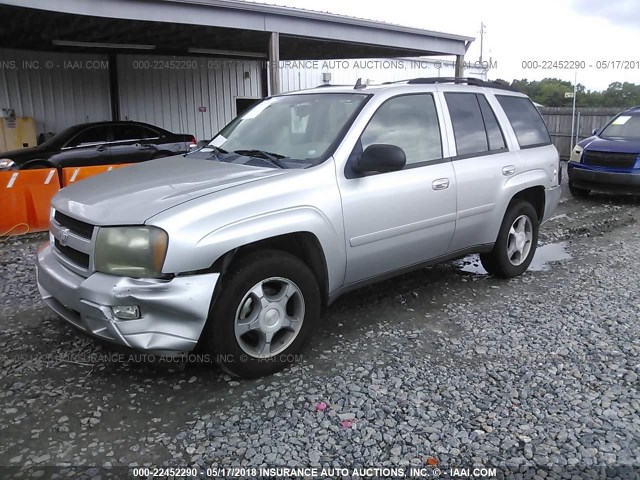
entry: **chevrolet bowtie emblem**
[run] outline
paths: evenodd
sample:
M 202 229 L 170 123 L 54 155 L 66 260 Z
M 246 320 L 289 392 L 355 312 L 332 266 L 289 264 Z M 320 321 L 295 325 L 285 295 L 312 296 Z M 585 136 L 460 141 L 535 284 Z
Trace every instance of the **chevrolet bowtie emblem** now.
M 62 229 L 60 235 L 60 239 L 59 241 L 62 246 L 66 246 L 69 236 L 69 229 Z

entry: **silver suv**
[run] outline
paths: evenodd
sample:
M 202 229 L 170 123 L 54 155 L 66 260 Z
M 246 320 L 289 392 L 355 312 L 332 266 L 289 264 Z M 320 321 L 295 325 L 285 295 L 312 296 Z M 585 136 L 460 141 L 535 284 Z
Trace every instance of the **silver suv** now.
M 50 240 L 37 254 L 37 282 L 44 301 L 64 319 L 89 334 L 136 349 L 171 356 L 201 348 L 231 374 L 252 378 L 280 370 L 302 349 L 320 318 L 322 308 L 349 290 L 413 269 L 477 252 L 488 273 L 508 279 L 527 270 L 536 249 L 539 225 L 553 214 L 559 199 L 559 157 L 538 111 L 525 95 L 475 79 L 416 79 L 377 86 L 331 86 L 267 98 L 226 126 L 207 146 L 191 154 L 152 161 L 91 178 L 62 189 L 52 201 Z

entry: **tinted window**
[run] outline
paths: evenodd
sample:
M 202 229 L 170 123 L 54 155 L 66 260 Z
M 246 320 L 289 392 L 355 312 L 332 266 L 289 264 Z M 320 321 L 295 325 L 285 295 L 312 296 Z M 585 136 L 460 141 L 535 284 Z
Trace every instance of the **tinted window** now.
M 486 129 L 487 136 L 489 144 L 489 150 L 493 151 L 503 149 L 506 147 L 502 133 L 495 115 L 484 95 L 479 95 L 477 96 Z
M 92 127 L 85 130 L 77 135 L 69 142 L 67 146 L 76 146 L 81 144 L 102 143 L 109 141 L 109 127 Z
M 442 158 L 441 136 L 433 96 L 429 94 L 421 94 L 419 95 L 407 95 L 393 98 L 385 102 L 374 114 L 361 137 L 362 149 L 366 149 L 370 144 L 389 144 L 397 146 L 404 150 L 407 164 L 417 163 Z
M 158 134 L 152 130 L 146 128 L 138 125 L 115 125 L 114 128 L 114 141 L 135 140 L 141 139 L 158 137 Z
M 511 96 L 497 95 L 496 97 L 506 114 L 515 132 L 520 147 L 525 147 L 549 144 L 551 143 L 547 129 L 541 116 L 536 108 L 528 98 Z
M 468 155 L 476 153 L 488 152 L 488 145 L 487 136 L 479 103 L 474 93 L 445 93 L 445 98 L 447 103 L 453 126 L 457 155 Z

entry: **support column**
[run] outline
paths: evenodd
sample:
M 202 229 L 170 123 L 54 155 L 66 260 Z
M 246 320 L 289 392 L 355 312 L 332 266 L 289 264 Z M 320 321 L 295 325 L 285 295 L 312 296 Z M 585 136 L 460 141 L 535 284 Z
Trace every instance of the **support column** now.
M 269 95 L 274 95 L 280 93 L 279 66 L 280 59 L 279 50 L 279 32 L 272 32 L 270 36 L 269 45 L 268 70 L 269 74 Z
M 463 77 L 464 75 L 464 55 L 456 55 L 455 73 L 455 77 Z
M 109 91 L 110 95 L 111 117 L 112 122 L 120 120 L 120 103 L 119 86 L 117 64 L 117 55 L 112 53 L 108 55 L 109 69 Z

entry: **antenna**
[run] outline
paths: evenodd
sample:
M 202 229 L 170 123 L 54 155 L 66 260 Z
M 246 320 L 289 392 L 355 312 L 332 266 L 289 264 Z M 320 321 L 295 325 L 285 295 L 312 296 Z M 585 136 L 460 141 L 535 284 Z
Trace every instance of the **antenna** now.
M 356 83 L 354 87 L 354 89 L 362 89 L 366 88 L 367 84 L 362 82 L 362 78 L 358 78 Z

